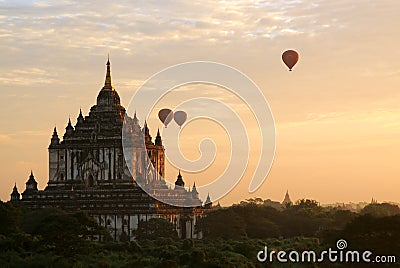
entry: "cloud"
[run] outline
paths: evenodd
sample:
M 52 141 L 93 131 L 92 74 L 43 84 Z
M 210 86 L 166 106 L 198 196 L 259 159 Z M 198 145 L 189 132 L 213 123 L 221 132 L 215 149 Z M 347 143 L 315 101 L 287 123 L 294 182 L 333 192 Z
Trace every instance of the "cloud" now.
M 122 92 L 126 90 L 127 90 L 130 92 L 132 92 L 132 90 L 136 90 L 138 88 L 145 82 L 144 80 L 136 79 L 118 79 L 117 81 L 113 82 L 113 86 L 115 87 L 118 92 Z
M 22 130 L 24 131 L 20 131 L 15 135 L 24 136 L 48 136 L 49 134 L 49 130 Z
M 132 53 L 132 47 L 141 46 L 140 42 L 153 41 L 158 44 L 177 40 L 181 41 L 222 42 L 258 37 L 263 38 L 274 38 L 287 35 L 309 33 L 319 31 L 331 23 L 330 19 L 321 19 L 319 10 L 322 5 L 317 5 L 300 1 L 288 1 L 282 0 L 275 3 L 262 1 L 203 1 L 201 5 L 190 2 L 146 2 L 134 3 L 123 1 L 117 4 L 106 1 L 93 2 L 89 1 L 85 2 L 65 1 L 55 3 L 46 1 L 32 2 L 21 2 L 7 1 L 0 6 L 3 15 L 0 19 L 3 25 L 2 36 L 6 42 L 5 46 L 12 43 L 49 46 L 58 46 L 74 48 L 101 48 L 105 47 Z
M 315 125 L 327 124 L 333 126 L 336 124 L 364 124 L 379 125 L 386 128 L 398 128 L 400 125 L 398 122 L 400 122 L 400 109 L 377 109 L 373 111 L 345 112 L 314 113 L 307 114 L 306 118 L 300 119 L 295 121 L 287 122 L 282 122 L 277 125 L 282 128 L 290 128 L 303 127 Z
M 10 144 L 12 141 L 12 139 L 10 135 L 4 134 L 0 134 L 0 144 Z
M 24 68 L 20 69 L 9 70 L 1 75 L 0 79 L 0 84 L 6 85 L 10 85 L 29 86 L 36 84 L 51 84 L 57 81 L 57 75 L 48 71 L 44 69 L 36 68 Z
M 17 144 L 22 141 L 27 139 L 27 137 L 38 136 L 49 136 L 49 130 L 21 130 L 11 133 L 0 133 L 0 144 Z
M 291 140 L 307 138 L 310 142 L 309 147 L 315 148 L 342 133 L 353 133 L 355 141 L 365 133 L 365 143 L 373 136 L 398 137 L 400 112 L 388 108 L 397 106 L 399 69 L 398 30 L 398 1 L 367 1 L 289 0 L 185 1 L 181 0 L 149 1 L 80 1 L 10 0 L 0 2 L 0 48 L 2 52 L 0 73 L 0 106 L 5 133 L 0 133 L 0 144 L 14 143 L 20 147 L 27 135 L 40 135 L 40 133 L 19 133 L 20 137 L 8 134 L 13 125 L 23 126 L 27 129 L 47 129 L 50 121 L 64 126 L 66 115 L 78 112 L 79 104 L 92 105 L 103 82 L 105 57 L 110 52 L 115 73 L 114 86 L 120 93 L 122 101 L 128 102 L 131 91 L 152 74 L 171 65 L 191 60 L 209 60 L 222 62 L 242 70 L 258 84 L 268 98 L 277 120 L 278 138 L 291 135 Z M 287 47 L 295 47 L 302 55 L 297 69 L 288 75 L 280 59 L 280 52 Z M 224 95 L 215 97 L 228 104 L 238 103 L 234 97 Z M 43 155 L 43 148 L 26 149 L 32 154 Z M 180 92 L 187 95 L 195 93 L 195 88 Z M 4 149 L 3 156 L 18 151 Z M 8 113 L 15 110 L 12 125 Z M 303 168 L 312 173 L 315 165 Z M 46 131 L 45 144 L 52 133 Z M 28 112 L 32 120 L 27 121 L 25 116 Z M 293 160 L 287 160 L 286 165 L 293 165 Z M 386 112 L 376 108 L 384 107 Z

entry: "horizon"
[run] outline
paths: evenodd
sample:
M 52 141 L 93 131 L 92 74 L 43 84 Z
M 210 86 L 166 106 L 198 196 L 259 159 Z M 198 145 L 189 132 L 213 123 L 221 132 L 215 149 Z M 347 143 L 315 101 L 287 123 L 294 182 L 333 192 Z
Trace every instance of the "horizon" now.
M 375 2 L 371 0 L 350 5 L 345 1 L 309 3 L 299 1 L 242 1 L 229 3 L 206 1 L 200 6 L 194 3 L 181 4 L 158 2 L 135 4 L 96 3 L 74 4 L 74 0 L 52 3 L 51 1 L 0 1 L 0 21 L 4 26 L 0 31 L 2 55 L 0 105 L 0 157 L 2 173 L 0 179 L 0 200 L 8 201 L 15 182 L 21 193 L 32 169 L 40 189 L 44 189 L 48 180 L 48 146 L 55 125 L 61 137 L 70 116 L 73 126 L 81 108 L 86 116 L 104 82 L 105 64 L 110 53 L 112 83 L 121 98 L 121 104 L 127 109 L 131 97 L 146 80 L 156 73 L 170 66 L 189 61 L 200 60 L 218 62 L 232 66 L 245 74 L 258 85 L 270 105 L 276 128 L 276 148 L 274 162 L 267 178 L 258 190 L 250 194 L 248 188 L 259 152 L 259 132 L 254 118 L 238 97 L 222 88 L 210 85 L 191 85 L 179 87 L 157 103 L 147 121 L 153 139 L 158 128 L 163 131 L 162 124 L 155 115 L 161 107 L 174 107 L 194 94 L 219 100 L 230 105 L 244 122 L 251 142 L 249 165 L 237 186 L 218 202 L 225 206 L 254 197 L 282 201 L 288 189 L 293 202 L 304 198 L 317 200 L 320 204 L 369 202 L 373 198 L 381 202 L 400 203 L 399 188 L 400 116 L 399 99 L 400 71 L 399 67 L 400 51 L 397 46 L 400 37 L 395 34 L 400 26 L 396 11 L 400 8 L 398 1 Z M 215 141 L 218 151 L 215 163 L 202 173 L 181 172 L 187 186 L 206 184 L 224 171 L 230 150 L 225 144 L 230 135 L 219 125 L 212 122 L 196 120 L 186 124 L 179 135 L 183 155 L 192 161 L 200 157 L 199 144 L 202 139 L 211 138 Z M 290 73 L 281 60 L 282 51 L 293 48 L 301 54 L 299 61 Z M 174 182 L 179 168 L 166 164 L 166 178 Z M 145 115 L 137 114 L 142 127 Z M 203 201 L 208 193 L 200 193 Z

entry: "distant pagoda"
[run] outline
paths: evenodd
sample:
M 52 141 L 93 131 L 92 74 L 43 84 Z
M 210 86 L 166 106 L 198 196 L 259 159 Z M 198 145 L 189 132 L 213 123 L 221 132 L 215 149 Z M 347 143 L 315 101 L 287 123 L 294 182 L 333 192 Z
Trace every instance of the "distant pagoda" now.
M 285 195 L 284 200 L 282 202 L 283 205 L 291 205 L 292 203 L 292 202 L 289 195 L 288 190 L 287 191 Z

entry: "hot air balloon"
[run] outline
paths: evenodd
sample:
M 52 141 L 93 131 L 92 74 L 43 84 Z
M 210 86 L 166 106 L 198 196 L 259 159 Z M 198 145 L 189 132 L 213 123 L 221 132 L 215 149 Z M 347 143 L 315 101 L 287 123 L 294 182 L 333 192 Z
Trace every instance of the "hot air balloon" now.
M 282 59 L 285 64 L 286 64 L 289 69 L 289 71 L 292 71 L 293 66 L 298 62 L 299 56 L 297 52 L 293 50 L 286 50 L 282 55 Z
M 166 109 L 161 109 L 158 114 L 160 120 L 167 128 L 167 126 L 172 120 L 174 116 L 174 112 L 173 114 L 172 110 L 168 109 L 164 108 Z
M 183 111 L 176 111 L 174 114 L 174 119 L 177 124 L 181 127 L 185 122 L 187 118 L 187 113 Z

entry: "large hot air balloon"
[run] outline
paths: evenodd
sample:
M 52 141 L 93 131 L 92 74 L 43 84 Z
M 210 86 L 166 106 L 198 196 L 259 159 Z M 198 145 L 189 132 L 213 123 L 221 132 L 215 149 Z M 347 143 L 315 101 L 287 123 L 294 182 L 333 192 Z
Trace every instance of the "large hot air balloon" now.
M 299 56 L 297 52 L 293 50 L 286 50 L 282 55 L 282 59 L 285 64 L 286 64 L 289 69 L 289 71 L 292 71 L 293 66 L 298 62 Z
M 183 111 L 176 111 L 174 114 L 174 119 L 177 124 L 181 127 L 185 122 L 187 118 L 187 113 Z
M 164 108 L 166 109 L 161 109 L 158 114 L 159 118 L 163 124 L 164 124 L 166 128 L 167 126 L 172 120 L 174 116 L 174 112 L 173 114 L 172 110 L 168 109 Z

